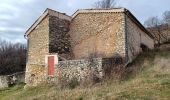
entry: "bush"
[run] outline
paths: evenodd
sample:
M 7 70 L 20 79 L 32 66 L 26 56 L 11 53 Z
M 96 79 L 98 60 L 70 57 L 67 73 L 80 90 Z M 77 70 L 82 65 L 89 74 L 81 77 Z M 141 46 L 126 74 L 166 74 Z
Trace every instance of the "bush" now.
M 73 78 L 69 80 L 70 79 L 64 76 L 57 82 L 60 82 L 56 85 L 60 88 L 63 89 L 64 88 L 68 88 L 73 89 L 80 85 L 80 84 L 77 78 L 75 77 L 73 77 Z
M 69 88 L 72 89 L 77 88 L 75 87 L 79 86 L 79 83 L 77 78 L 73 77 L 69 82 Z

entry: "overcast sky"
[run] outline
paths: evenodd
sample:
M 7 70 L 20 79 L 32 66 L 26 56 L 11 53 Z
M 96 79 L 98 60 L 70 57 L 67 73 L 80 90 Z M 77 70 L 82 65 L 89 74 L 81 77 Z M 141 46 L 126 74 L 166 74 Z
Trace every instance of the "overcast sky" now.
M 24 33 L 43 12 L 46 8 L 50 8 L 56 10 L 60 12 L 66 13 L 69 15 L 71 15 L 78 9 L 92 8 L 93 3 L 97 0 L 0 0 L 0 38 L 9 41 L 26 43 L 26 41 L 24 38 Z M 130 10 L 136 17 L 142 24 L 148 17 L 153 16 L 161 16 L 162 13 L 167 10 L 170 10 L 170 0 L 117 0 L 117 6 L 122 7 L 124 7 Z

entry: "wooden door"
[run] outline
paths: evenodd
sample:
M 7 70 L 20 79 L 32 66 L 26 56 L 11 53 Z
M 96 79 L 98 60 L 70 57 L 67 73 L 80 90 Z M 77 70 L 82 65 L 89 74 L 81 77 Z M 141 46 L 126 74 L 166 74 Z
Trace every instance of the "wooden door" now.
M 55 66 L 54 61 L 54 56 L 49 56 L 48 59 L 48 75 L 54 75 L 54 72 L 55 68 L 54 70 Z

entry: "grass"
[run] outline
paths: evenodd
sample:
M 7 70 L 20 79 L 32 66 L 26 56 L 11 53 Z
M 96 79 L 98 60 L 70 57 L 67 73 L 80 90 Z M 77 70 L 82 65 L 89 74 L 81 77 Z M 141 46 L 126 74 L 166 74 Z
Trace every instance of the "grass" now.
M 61 89 L 51 85 L 43 85 L 41 86 L 24 89 L 23 90 L 24 84 L 19 84 L 15 86 L 1 90 L 0 91 L 0 100 L 53 100 L 169 100 L 170 98 L 170 52 L 168 51 L 157 52 L 153 52 L 147 53 L 139 55 L 136 60 L 127 67 L 127 74 L 124 80 L 119 81 L 109 80 L 101 83 L 94 86 L 88 87 L 79 87 L 72 89 Z

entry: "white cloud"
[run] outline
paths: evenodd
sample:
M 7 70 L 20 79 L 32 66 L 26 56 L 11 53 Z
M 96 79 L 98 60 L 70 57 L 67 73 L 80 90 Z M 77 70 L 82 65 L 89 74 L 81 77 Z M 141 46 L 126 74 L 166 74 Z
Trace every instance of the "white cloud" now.
M 2 32 L 6 31 L 10 31 L 23 32 L 25 30 L 23 28 L 15 27 L 0 27 L 0 31 Z
M 11 10 L 9 11 L 15 11 L 13 12 L 18 11 L 18 8 L 14 6 L 9 2 L 3 2 L 1 3 L 0 4 L 0 9 L 1 7 L 0 11 L 4 10 L 5 9 L 7 11 Z
M 43 12 L 46 8 L 51 8 L 60 12 L 63 12 L 68 14 L 71 15 L 78 9 L 92 8 L 92 4 L 98 0 L 1 0 L 0 5 L 0 38 L 3 38 L 7 40 L 14 40 L 19 42 L 25 41 L 24 36 L 23 38 L 24 33 L 33 23 Z M 145 0 L 117 0 L 118 3 L 117 4 L 118 6 L 122 6 L 127 8 L 142 22 L 148 18 L 149 16 L 162 15 L 160 14 L 166 10 L 170 10 L 170 5 L 169 7 L 170 1 L 170 0 L 149 0 L 151 1 Z

